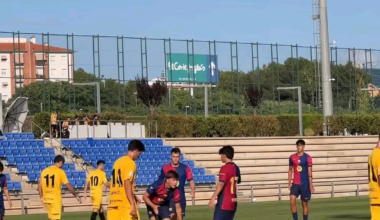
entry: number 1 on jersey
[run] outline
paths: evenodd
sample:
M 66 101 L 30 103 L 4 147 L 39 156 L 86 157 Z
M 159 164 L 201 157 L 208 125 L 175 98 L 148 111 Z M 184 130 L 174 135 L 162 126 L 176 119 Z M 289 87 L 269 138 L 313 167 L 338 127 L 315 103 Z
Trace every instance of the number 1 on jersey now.
M 49 174 L 48 174 L 44 176 L 44 178 L 46 182 L 46 186 L 49 187 L 50 183 L 49 185 L 49 179 L 51 179 L 51 184 L 52 188 L 54 188 L 55 180 L 55 175 L 49 176 Z
M 114 169 L 113 168 L 112 175 L 112 186 L 115 187 L 116 183 L 120 186 L 118 187 L 122 187 L 123 185 L 121 174 L 121 170 L 119 168 L 117 171 L 117 175 L 116 173 Z
M 368 173 L 369 183 L 371 180 L 371 178 L 373 182 L 378 182 L 376 175 L 374 171 L 372 163 L 372 159 L 370 157 L 368 164 Z M 372 179 L 371 177 L 372 174 Z
M 235 188 L 234 190 L 235 186 L 235 182 L 237 182 L 239 178 L 237 177 L 232 177 L 230 180 L 231 185 L 231 189 L 229 190 L 231 190 L 231 194 L 234 194 L 235 192 Z

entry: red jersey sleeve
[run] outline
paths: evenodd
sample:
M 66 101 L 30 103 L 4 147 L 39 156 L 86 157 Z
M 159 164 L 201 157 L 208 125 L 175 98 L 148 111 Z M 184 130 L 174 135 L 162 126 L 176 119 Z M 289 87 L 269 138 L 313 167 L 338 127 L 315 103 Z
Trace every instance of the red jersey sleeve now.
M 224 167 L 221 167 L 219 174 L 219 182 L 221 182 L 226 183 L 227 179 L 227 170 L 226 166 L 222 166 Z
M 186 172 L 186 177 L 188 181 L 193 180 L 193 176 L 191 168 L 188 166 L 187 165 Z
M 307 162 L 308 167 L 311 167 L 312 165 L 312 159 L 310 155 L 308 155 Z
M 175 203 L 179 203 L 181 201 L 181 197 L 180 192 L 178 188 L 176 188 L 174 192 L 174 196 L 173 199 Z
M 6 189 L 7 185 L 7 178 L 5 178 L 4 186 Z

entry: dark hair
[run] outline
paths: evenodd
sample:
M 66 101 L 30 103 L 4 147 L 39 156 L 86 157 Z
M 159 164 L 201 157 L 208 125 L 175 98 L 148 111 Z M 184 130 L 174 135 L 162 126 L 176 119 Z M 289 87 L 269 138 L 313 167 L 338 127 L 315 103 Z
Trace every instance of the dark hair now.
M 179 175 L 176 171 L 172 170 L 170 170 L 166 173 L 165 178 L 168 179 L 175 178 L 177 180 L 179 179 Z
M 219 154 L 222 155 L 226 155 L 227 158 L 232 160 L 234 156 L 234 148 L 232 146 L 228 145 L 227 146 L 223 146 L 219 151 Z
M 181 150 L 178 148 L 176 147 L 171 150 L 171 154 L 175 153 L 173 154 L 175 154 L 179 153 L 177 154 L 181 154 Z
M 306 144 L 304 140 L 301 139 L 296 142 L 296 146 L 302 145 L 305 146 L 305 144 Z
M 65 163 L 65 160 L 63 156 L 61 155 L 57 155 L 56 157 L 55 155 L 54 162 L 55 163 L 59 163 L 60 162 Z
M 1 161 L 0 163 L 0 171 L 1 173 L 4 169 L 3 163 Z
M 99 166 L 101 164 L 105 164 L 105 161 L 104 160 L 101 160 L 97 161 L 97 166 Z
M 131 140 L 128 146 L 128 151 L 134 151 L 136 150 L 140 152 L 144 152 L 145 151 L 145 147 L 143 143 L 139 140 L 136 139 L 132 140 Z

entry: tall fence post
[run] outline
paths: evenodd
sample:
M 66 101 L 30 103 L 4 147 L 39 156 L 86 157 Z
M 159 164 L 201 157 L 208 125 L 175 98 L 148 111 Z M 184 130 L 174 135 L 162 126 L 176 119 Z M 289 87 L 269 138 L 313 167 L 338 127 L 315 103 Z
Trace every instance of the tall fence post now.
M 282 194 L 281 189 L 281 185 L 280 184 L 278 185 L 279 189 L 279 201 L 282 201 Z
M 334 182 L 332 182 L 331 185 L 331 198 L 334 198 Z
M 251 201 L 252 203 L 254 198 L 253 185 L 251 185 L 251 186 Z
M 357 179 L 356 184 L 356 188 L 357 186 L 356 192 L 356 196 L 359 196 L 360 192 L 359 187 L 359 182 Z

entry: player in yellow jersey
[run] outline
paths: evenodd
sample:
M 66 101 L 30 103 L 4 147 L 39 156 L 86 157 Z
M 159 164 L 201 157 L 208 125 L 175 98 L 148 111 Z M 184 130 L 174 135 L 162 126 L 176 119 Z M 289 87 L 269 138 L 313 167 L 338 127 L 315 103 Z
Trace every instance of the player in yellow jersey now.
M 137 204 L 141 202 L 139 198 L 135 196 L 134 189 L 135 189 L 136 167 L 135 161 L 139 158 L 140 154 L 145 151 L 144 144 L 139 140 L 132 140 L 128 146 L 128 150 L 127 155 L 120 158 L 114 163 L 113 167 L 111 180 L 110 185 L 110 199 L 108 207 L 107 216 L 107 220 L 140 220 L 140 218 L 137 207 Z
M 368 161 L 369 183 L 369 195 L 370 199 L 371 219 L 374 220 L 379 220 L 380 218 L 380 175 L 379 177 L 380 171 L 380 136 L 379 134 L 379 139 L 377 144 L 371 155 L 369 157 Z
M 61 155 L 57 155 L 54 159 L 54 165 L 46 168 L 41 172 L 41 176 L 39 180 L 39 189 L 40 197 L 42 202 L 46 208 L 48 213 L 48 218 L 51 220 L 60 220 L 61 218 L 62 203 L 61 190 L 61 185 L 65 184 L 67 188 L 81 204 L 81 199 L 75 192 L 73 188 L 69 182 L 65 173 L 64 170 L 61 169 L 65 162 L 65 158 Z
M 105 161 L 101 160 L 97 162 L 97 169 L 93 171 L 88 175 L 85 186 L 84 191 L 84 201 L 88 200 L 87 199 L 87 192 L 88 186 L 90 186 L 90 190 L 91 202 L 93 205 L 93 212 L 91 216 L 91 220 L 96 220 L 97 215 L 99 212 L 99 216 L 101 220 L 105 220 L 105 217 L 103 211 L 102 204 L 102 200 L 103 192 L 102 194 L 103 187 L 104 185 L 108 187 L 109 187 L 109 184 L 106 177 L 106 172 L 105 174 L 104 169 Z

